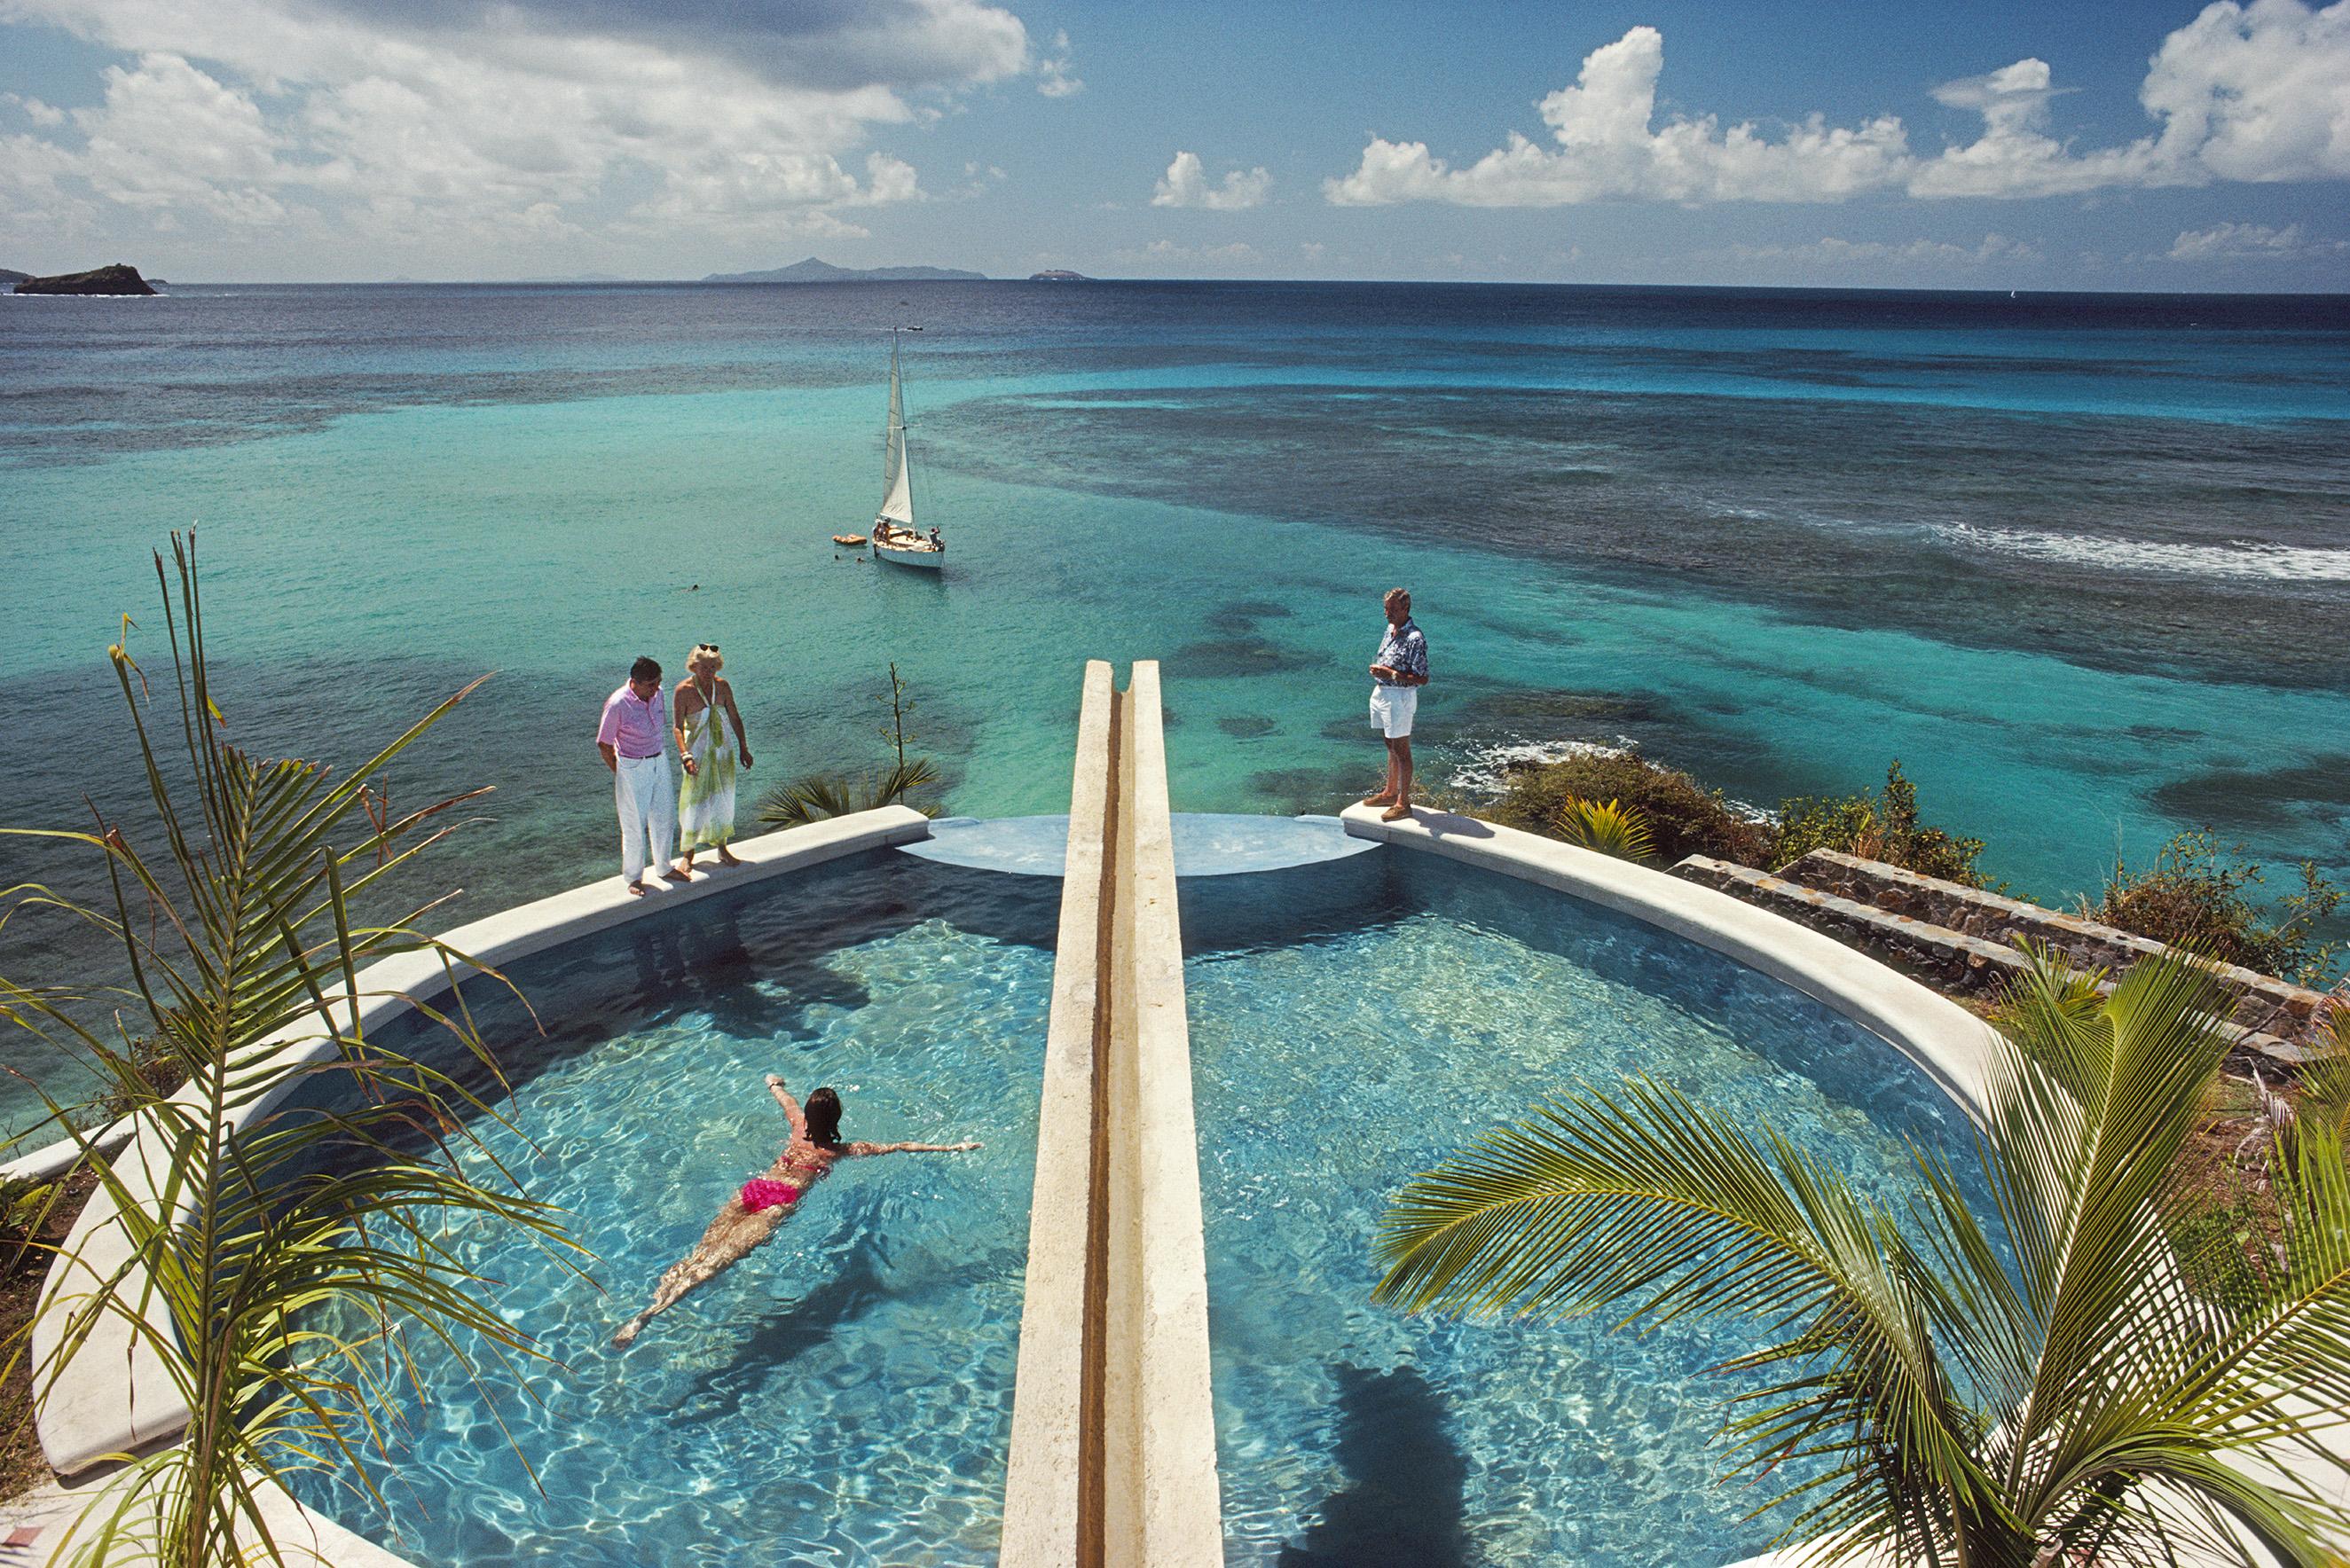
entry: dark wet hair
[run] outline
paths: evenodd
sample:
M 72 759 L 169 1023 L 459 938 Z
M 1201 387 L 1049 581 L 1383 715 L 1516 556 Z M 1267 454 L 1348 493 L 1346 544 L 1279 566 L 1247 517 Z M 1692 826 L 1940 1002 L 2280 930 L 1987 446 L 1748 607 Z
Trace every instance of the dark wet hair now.
M 629 675 L 631 680 L 649 680 L 658 681 L 661 676 L 661 666 L 650 656 L 639 656 L 630 668 Z
M 810 1095 L 804 1107 L 810 1139 L 817 1144 L 829 1145 L 837 1143 L 841 1105 L 838 1094 L 829 1086 L 821 1086 Z

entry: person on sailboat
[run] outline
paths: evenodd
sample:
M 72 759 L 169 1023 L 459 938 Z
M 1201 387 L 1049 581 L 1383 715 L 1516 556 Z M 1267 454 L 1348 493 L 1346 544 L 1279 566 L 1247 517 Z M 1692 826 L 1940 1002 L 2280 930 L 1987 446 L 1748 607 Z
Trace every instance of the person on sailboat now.
M 1416 711 L 1417 690 L 1429 682 L 1429 670 L 1425 638 L 1411 618 L 1409 591 L 1397 587 L 1383 596 L 1383 610 L 1388 625 L 1368 670 L 1375 682 L 1369 700 L 1370 722 L 1381 730 L 1387 747 L 1387 771 L 1381 789 L 1363 798 L 1363 805 L 1385 806 L 1381 820 L 1393 822 L 1409 816 L 1413 768 L 1409 740 Z
M 785 1149 L 763 1175 L 750 1179 L 722 1208 L 690 1254 L 663 1272 L 651 1303 L 619 1329 L 612 1343 L 619 1348 L 632 1344 L 646 1324 L 768 1240 L 815 1183 L 826 1177 L 837 1159 L 890 1154 L 962 1152 L 982 1147 L 976 1140 L 952 1144 L 841 1142 L 837 1132 L 842 1103 L 832 1087 L 818 1087 L 803 1108 L 787 1091 L 783 1077 L 770 1074 L 764 1083 L 790 1122 L 791 1137 Z
M 698 644 L 687 657 L 688 680 L 673 697 L 672 712 L 681 769 L 678 806 L 679 841 L 683 868 L 691 873 L 697 850 L 714 847 L 723 866 L 742 864 L 727 846 L 734 834 L 736 764 L 748 771 L 754 763 L 731 685 L 719 675 L 723 661 L 716 644 Z M 730 742 L 725 723 L 732 720 L 733 742 Z

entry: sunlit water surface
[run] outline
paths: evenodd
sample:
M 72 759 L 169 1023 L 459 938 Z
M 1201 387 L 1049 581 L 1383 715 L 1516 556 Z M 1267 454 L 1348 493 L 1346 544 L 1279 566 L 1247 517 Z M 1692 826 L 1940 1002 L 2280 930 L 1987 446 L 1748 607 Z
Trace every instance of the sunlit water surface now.
M 515 1131 L 486 1139 L 540 1194 L 569 1208 L 608 1295 L 506 1234 L 467 1231 L 460 1250 L 499 1281 L 501 1305 L 557 1359 L 495 1408 L 428 1350 L 426 1401 L 395 1467 L 393 1521 L 341 1491 L 335 1511 L 421 1561 L 442 1564 L 960 1563 L 990 1559 L 999 1532 L 1057 882 L 936 867 L 887 850 L 584 943 L 518 969 L 552 1032 L 540 1043 L 504 1014 L 499 1035 L 519 1052 Z M 1758 1494 L 1713 1485 L 1726 1380 L 1707 1369 L 1751 1343 L 1737 1326 L 1610 1335 L 1596 1324 L 1495 1326 L 1411 1318 L 1369 1303 L 1377 1219 L 1400 1183 L 1550 1090 L 1648 1071 L 1752 1125 L 1767 1120 L 1872 1193 L 1906 1191 L 1906 1137 L 1948 1142 L 1957 1113 L 1888 1047 L 1768 980 L 1656 931 L 1536 888 L 1384 850 L 1334 865 L 1182 884 L 1228 1560 L 1237 1564 L 1709 1564 L 1760 1549 L 1783 1517 L 1745 1522 Z M 615 1353 L 605 1341 L 733 1187 L 772 1157 L 783 1126 L 759 1083 L 766 1071 L 843 1089 L 851 1137 L 986 1141 L 981 1153 L 855 1162 L 817 1189 L 775 1240 Z

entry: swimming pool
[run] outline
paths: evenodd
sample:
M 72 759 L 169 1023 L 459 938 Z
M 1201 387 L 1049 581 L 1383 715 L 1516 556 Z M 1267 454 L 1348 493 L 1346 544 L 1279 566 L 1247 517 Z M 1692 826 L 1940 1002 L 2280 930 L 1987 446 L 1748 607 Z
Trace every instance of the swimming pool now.
M 964 1563 L 993 1556 L 999 1526 L 1058 883 L 942 867 L 883 849 L 699 903 L 512 966 L 549 1033 L 538 1039 L 513 1003 L 488 1002 L 484 1019 L 515 1083 L 512 1121 L 484 1140 L 538 1196 L 571 1210 L 574 1235 L 597 1254 L 590 1284 L 513 1235 L 480 1229 L 458 1238 L 461 1255 L 494 1278 L 504 1315 L 538 1336 L 557 1365 L 532 1370 L 532 1396 L 473 1388 L 437 1345 L 414 1343 L 430 1397 L 410 1421 L 381 1511 L 347 1487 L 310 1477 L 296 1494 L 413 1561 L 441 1568 L 604 1568 L 722 1563 Z M 772 1159 L 788 1130 L 762 1080 L 777 1071 L 801 1094 L 827 1082 L 841 1090 L 848 1137 L 985 1142 L 976 1154 L 852 1160 L 819 1187 L 771 1242 L 616 1352 L 608 1342 L 736 1186 Z
M 319 1480 L 304 1496 L 424 1564 L 964 1563 L 993 1557 L 1003 1480 L 1058 881 L 947 867 L 884 849 L 663 915 L 515 966 L 550 1033 L 536 1039 L 511 1006 L 495 1022 L 515 1078 L 515 1129 L 487 1140 L 540 1195 L 568 1207 L 608 1296 L 504 1234 L 468 1240 L 510 1319 L 539 1334 L 558 1364 L 494 1400 L 425 1355 L 430 1396 L 395 1462 L 390 1515 Z M 1555 1086 L 1641 1069 L 1779 1127 L 1879 1191 L 1903 1188 L 1902 1136 L 1950 1137 L 1962 1118 L 1898 1053 L 1775 982 L 1652 929 L 1529 885 L 1388 848 L 1330 865 L 1182 883 L 1228 1562 L 1243 1563 L 1721 1563 L 1761 1546 L 1773 1527 L 1738 1522 L 1758 1498 L 1711 1486 L 1723 1381 L 1703 1371 L 1748 1343 L 1734 1330 L 1687 1326 L 1642 1338 L 1569 1326 L 1471 1325 L 1408 1317 L 1368 1303 L 1375 1220 L 1399 1183 Z M 761 1077 L 842 1088 L 848 1137 L 985 1139 L 979 1154 L 853 1162 L 818 1189 L 774 1241 L 615 1353 L 605 1343 L 733 1187 L 771 1158 L 784 1129 Z M 537 1489 L 498 1428 L 536 1465 Z
M 1369 1303 L 1378 1218 L 1402 1183 L 1552 1091 L 1647 1072 L 1752 1126 L 1765 1119 L 1865 1189 L 1892 1198 L 1913 1189 L 1905 1137 L 1948 1147 L 1966 1137 L 1964 1114 L 1891 1046 L 1775 981 L 1677 938 L 1557 893 L 1421 854 L 1390 852 L 1331 867 L 1184 885 L 1186 942 L 1227 1563 L 1305 1568 L 1543 1563 L 1605 1568 L 1724 1563 L 1763 1550 L 1790 1512 L 1743 1521 L 1773 1491 L 1717 1484 L 1722 1403 L 1742 1386 L 1707 1370 L 1757 1342 L 1746 1324 L 1679 1324 L 1651 1334 L 1608 1334 L 1603 1322 L 1470 1324 L 1406 1314 Z

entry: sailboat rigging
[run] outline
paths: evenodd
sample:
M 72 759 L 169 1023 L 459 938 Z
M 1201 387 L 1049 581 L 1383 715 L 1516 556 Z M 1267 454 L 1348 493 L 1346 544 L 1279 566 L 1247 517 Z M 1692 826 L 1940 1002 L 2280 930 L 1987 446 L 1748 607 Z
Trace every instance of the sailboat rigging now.
M 899 342 L 900 332 L 923 330 L 919 327 L 892 327 L 888 411 L 885 435 L 882 498 L 869 537 L 876 558 L 903 566 L 936 571 L 942 566 L 945 546 L 941 532 L 934 526 L 925 535 L 915 527 L 910 455 L 904 411 Z

